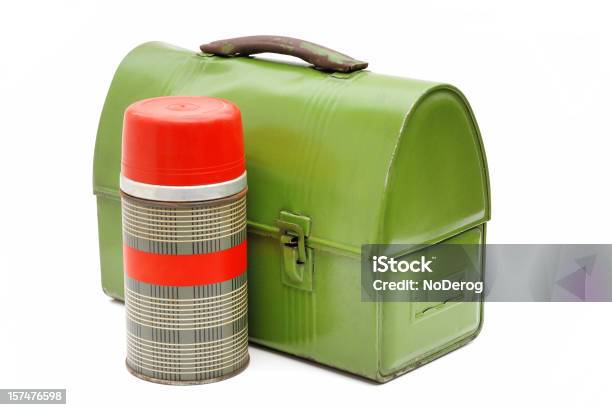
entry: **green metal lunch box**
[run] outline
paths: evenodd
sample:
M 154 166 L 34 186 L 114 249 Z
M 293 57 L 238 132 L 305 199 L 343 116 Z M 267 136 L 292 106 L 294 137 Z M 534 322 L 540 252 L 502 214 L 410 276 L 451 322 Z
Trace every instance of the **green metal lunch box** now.
M 485 224 L 490 218 L 490 196 L 485 154 L 476 121 L 465 97 L 454 86 L 377 74 L 364 69 L 367 64 L 308 42 L 280 37 L 251 37 L 212 43 L 196 52 L 156 42 L 143 44 L 128 54 L 117 69 L 102 112 L 95 149 L 93 186 L 97 200 L 102 286 L 107 295 L 123 300 L 122 238 L 119 181 L 123 111 L 135 100 L 164 95 L 204 95 L 229 99 L 240 107 L 243 118 L 249 191 L 248 226 L 249 334 L 253 342 L 384 383 L 469 342 L 480 332 L 484 310 L 481 302 L 365 302 L 361 301 L 360 256 L 362 243 L 412 244 L 462 243 L 481 245 L 485 243 Z M 316 67 L 265 60 L 246 56 L 264 50 L 299 56 Z

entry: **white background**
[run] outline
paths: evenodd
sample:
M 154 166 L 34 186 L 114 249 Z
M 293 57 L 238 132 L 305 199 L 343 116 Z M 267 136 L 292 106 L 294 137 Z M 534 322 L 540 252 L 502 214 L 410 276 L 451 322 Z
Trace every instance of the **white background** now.
M 95 203 L 91 185 L 94 142 L 99 115 L 115 68 L 128 50 L 145 41 L 160 40 L 195 50 L 200 43 L 239 35 L 278 34 L 307 39 L 371 62 L 370 68 L 377 72 L 454 83 L 466 93 L 480 123 L 490 166 L 493 212 L 488 234 L 491 243 L 612 243 L 611 191 L 612 161 L 611 13 L 604 2 L 507 2 L 506 7 L 486 1 L 265 2 L 199 1 L 153 2 L 17 1 L 1 3 L 0 19 L 0 388 L 67 388 L 69 405 L 75 408 L 137 405 L 149 408 L 224 408 L 228 407 L 307 408 L 381 408 L 385 406 L 419 408 L 532 408 L 610 408 L 612 304 L 487 304 L 484 331 L 472 344 L 387 384 L 377 385 L 282 355 L 251 347 L 251 365 L 242 375 L 221 383 L 194 387 L 170 387 L 147 383 L 130 376 L 124 367 L 125 343 L 123 307 L 104 296 L 100 288 Z

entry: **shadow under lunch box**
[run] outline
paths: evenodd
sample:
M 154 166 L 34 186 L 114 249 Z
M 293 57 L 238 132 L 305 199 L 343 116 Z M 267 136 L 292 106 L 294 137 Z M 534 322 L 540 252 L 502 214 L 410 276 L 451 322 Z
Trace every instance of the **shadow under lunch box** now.
M 491 216 L 486 158 L 476 121 L 465 97 L 453 86 L 367 72 L 365 63 L 311 43 L 283 37 L 257 36 L 210 43 L 197 52 L 155 42 L 143 44 L 129 53 L 118 67 L 104 105 L 97 136 L 94 165 L 94 191 L 97 197 L 102 286 L 107 295 L 123 301 L 124 295 L 119 181 L 123 112 L 136 100 L 167 95 L 199 95 L 223 98 L 234 102 L 242 111 L 249 192 L 247 207 L 248 229 L 249 341 L 384 383 L 465 344 L 479 334 L 483 316 L 482 302 L 362 302 L 360 249 L 363 244 L 425 244 L 458 243 L 482 246 L 485 242 L 485 224 Z M 298 56 L 316 66 L 271 61 L 247 56 L 265 50 Z M 485 252 L 477 253 L 482 265 Z

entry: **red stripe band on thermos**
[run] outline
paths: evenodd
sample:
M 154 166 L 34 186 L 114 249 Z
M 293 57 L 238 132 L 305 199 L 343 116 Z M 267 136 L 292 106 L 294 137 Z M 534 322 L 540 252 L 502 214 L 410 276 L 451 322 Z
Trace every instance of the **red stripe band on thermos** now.
M 127 275 L 132 278 L 150 284 L 169 286 L 192 286 L 213 284 L 231 279 L 246 272 L 247 264 L 247 253 L 246 240 L 239 245 L 218 252 L 188 255 L 169 255 L 148 253 L 124 245 L 124 268 Z

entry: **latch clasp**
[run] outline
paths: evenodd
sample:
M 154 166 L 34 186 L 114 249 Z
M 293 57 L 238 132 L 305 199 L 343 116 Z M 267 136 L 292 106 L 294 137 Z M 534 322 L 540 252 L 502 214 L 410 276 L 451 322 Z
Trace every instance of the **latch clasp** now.
M 281 211 L 277 224 L 279 228 L 281 253 L 281 273 L 284 284 L 304 290 L 312 291 L 313 255 L 313 250 L 307 246 L 307 240 L 310 233 L 311 221 L 308 217 L 291 213 L 286 211 Z

